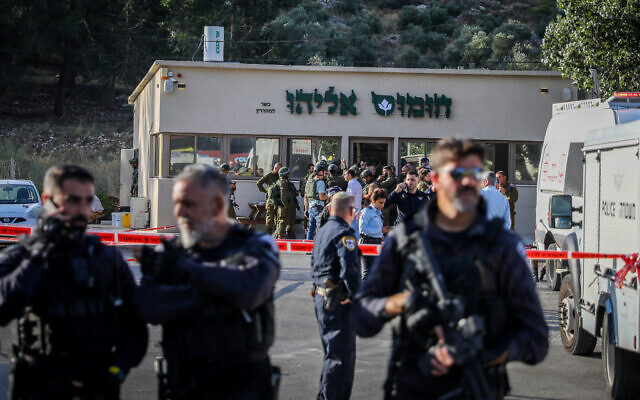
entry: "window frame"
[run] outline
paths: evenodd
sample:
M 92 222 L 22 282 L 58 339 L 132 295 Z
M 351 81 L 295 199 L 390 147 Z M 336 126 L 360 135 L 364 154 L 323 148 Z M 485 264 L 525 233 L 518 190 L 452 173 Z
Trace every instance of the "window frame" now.
M 539 176 L 539 164 L 540 160 L 538 162 L 538 170 L 536 180 L 516 180 L 515 177 L 516 155 L 516 145 L 523 144 L 528 144 L 532 145 L 536 144 L 540 146 L 540 159 L 542 158 L 543 153 L 544 141 L 515 141 L 513 142 L 509 142 L 510 146 L 510 151 L 511 155 L 509 159 L 511 172 L 509 178 L 509 182 L 519 185 L 537 185 L 537 180 Z
M 293 168 L 289 165 L 290 163 L 290 155 L 289 140 L 311 140 L 311 163 L 313 163 L 313 159 L 314 143 L 318 140 L 334 140 L 338 143 L 337 154 L 337 161 L 341 164 L 342 144 L 342 138 L 339 136 L 312 136 L 289 135 L 281 137 L 284 139 L 280 142 L 284 147 L 285 151 L 280 153 L 286 155 L 285 157 L 286 161 L 285 165 L 290 168 Z M 284 163 L 282 155 L 280 161 Z M 297 181 L 301 180 L 297 178 L 292 181 Z

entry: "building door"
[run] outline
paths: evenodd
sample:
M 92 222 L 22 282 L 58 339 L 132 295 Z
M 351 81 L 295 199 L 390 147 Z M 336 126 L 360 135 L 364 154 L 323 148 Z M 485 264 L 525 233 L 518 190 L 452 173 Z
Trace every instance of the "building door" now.
M 372 162 L 376 164 L 376 169 L 378 174 L 381 173 L 384 166 L 392 163 L 392 152 L 393 143 L 391 140 L 369 139 L 354 139 L 351 141 L 350 152 L 350 162 L 349 166 L 364 161 L 368 164 Z

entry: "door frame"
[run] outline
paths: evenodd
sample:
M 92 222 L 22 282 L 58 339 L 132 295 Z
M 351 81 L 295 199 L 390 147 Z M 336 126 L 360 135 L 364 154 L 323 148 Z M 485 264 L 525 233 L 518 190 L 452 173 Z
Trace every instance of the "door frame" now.
M 358 143 L 380 143 L 388 145 L 387 158 L 385 165 L 393 164 L 394 156 L 394 142 L 393 138 L 370 138 L 354 137 L 350 137 L 349 140 L 349 161 L 348 166 L 352 165 L 356 162 L 354 159 L 354 153 L 353 144 Z

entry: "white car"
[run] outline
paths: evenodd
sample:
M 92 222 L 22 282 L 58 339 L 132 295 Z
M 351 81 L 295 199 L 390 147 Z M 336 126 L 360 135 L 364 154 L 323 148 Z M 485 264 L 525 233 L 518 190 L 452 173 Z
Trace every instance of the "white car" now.
M 22 224 L 35 225 L 36 221 L 42 210 L 42 205 L 39 193 L 33 182 L 29 180 L 0 180 L 0 223 L 5 224 Z

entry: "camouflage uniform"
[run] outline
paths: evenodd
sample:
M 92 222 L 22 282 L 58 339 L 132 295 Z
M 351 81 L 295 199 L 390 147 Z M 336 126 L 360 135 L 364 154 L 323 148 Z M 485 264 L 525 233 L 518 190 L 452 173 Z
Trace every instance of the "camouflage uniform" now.
M 505 189 L 505 193 L 504 194 L 508 201 L 510 207 L 511 225 L 511 230 L 514 230 L 515 224 L 515 214 L 516 216 L 515 208 L 515 204 L 518 199 L 518 192 L 517 188 L 513 185 L 507 184 L 508 185 Z
M 266 233 L 270 235 L 273 234 L 276 228 L 277 206 L 271 201 L 269 201 L 268 190 L 269 187 L 277 182 L 279 178 L 278 173 L 273 171 L 260 178 L 257 182 L 257 186 L 259 191 L 267 194 L 266 205 L 265 204 L 266 212 L 266 227 L 265 229 Z M 264 187 L 265 183 L 268 187 L 266 190 Z
M 280 203 L 278 206 L 278 216 L 277 237 L 291 239 L 295 238 L 294 232 L 294 228 L 296 216 L 296 210 L 298 206 L 296 190 L 295 186 L 286 177 L 290 171 L 286 167 L 279 170 L 280 180 L 278 184 L 280 187 Z
M 329 176 L 326 181 L 327 183 L 327 188 L 333 187 L 335 186 L 340 187 L 342 191 L 346 190 L 348 183 L 344 178 L 345 177 L 337 175 L 339 176 Z
M 417 186 L 417 190 L 424 192 L 426 192 L 430 187 L 430 186 L 427 182 L 421 181 L 420 181 Z

